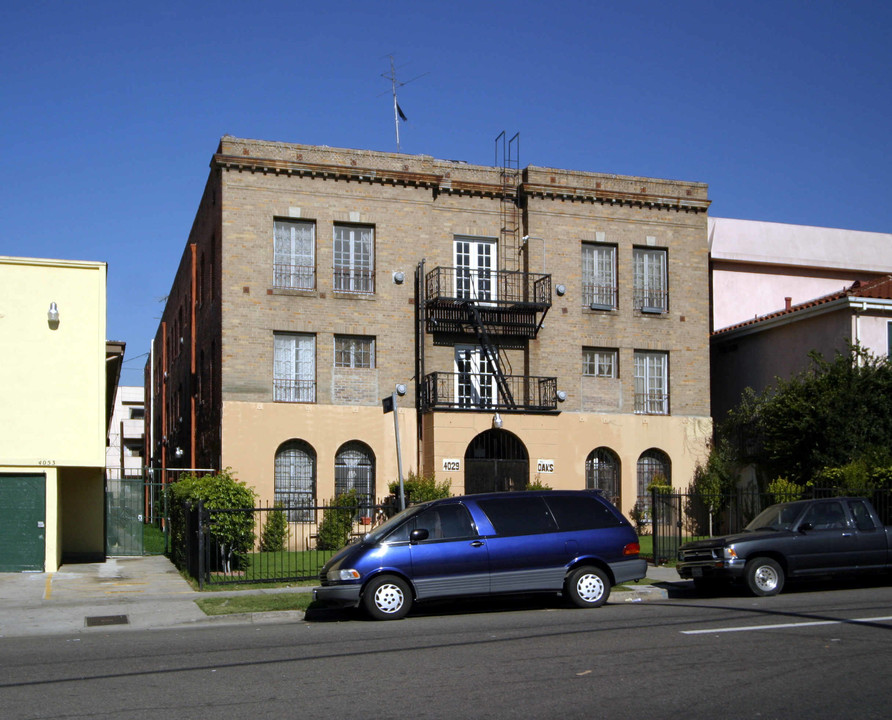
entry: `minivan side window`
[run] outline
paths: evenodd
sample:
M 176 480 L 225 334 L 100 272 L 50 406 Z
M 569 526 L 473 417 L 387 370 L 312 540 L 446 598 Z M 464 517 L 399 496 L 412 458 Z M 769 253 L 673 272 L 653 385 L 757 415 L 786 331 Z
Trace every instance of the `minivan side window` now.
M 554 532 L 557 528 L 553 518 L 544 501 L 541 497 L 529 497 L 521 495 L 516 495 L 477 501 L 479 506 L 487 516 L 499 535 L 518 535 Z
M 420 513 L 410 520 L 388 539 L 392 541 L 401 540 L 407 540 L 410 532 L 415 529 L 426 529 L 429 533 L 428 540 L 438 540 L 459 539 L 478 536 L 468 510 L 462 504 L 447 504 L 433 507 Z
M 621 522 L 606 505 L 593 497 L 565 496 L 549 496 L 546 501 L 554 516 L 560 531 L 571 531 L 595 529 L 620 526 Z

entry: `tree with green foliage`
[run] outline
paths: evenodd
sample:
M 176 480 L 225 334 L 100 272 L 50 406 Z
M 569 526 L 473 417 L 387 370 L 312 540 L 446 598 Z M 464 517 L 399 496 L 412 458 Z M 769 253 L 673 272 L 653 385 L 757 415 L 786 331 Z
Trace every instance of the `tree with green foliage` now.
M 788 479 L 784 477 L 777 477 L 768 484 L 767 488 L 772 503 L 792 502 L 801 499 L 803 492 L 803 487 L 792 482 Z
M 317 548 L 321 550 L 338 550 L 347 544 L 353 525 L 353 519 L 359 508 L 359 502 L 356 490 L 353 489 L 336 497 L 332 505 L 324 510 L 322 520 L 319 525 L 317 535 Z
M 282 507 L 281 503 L 276 503 L 273 509 L 268 511 L 261 533 L 259 547 L 262 552 L 280 552 L 285 550 L 287 540 L 289 536 L 289 527 L 286 514 Z
M 738 448 L 738 464 L 754 463 L 765 477 L 784 477 L 801 486 L 815 480 L 825 468 L 841 468 L 861 459 L 866 463 L 868 474 L 877 468 L 890 466 L 889 439 L 892 435 L 892 363 L 885 357 L 879 358 L 856 346 L 828 361 L 816 353 L 810 353 L 811 363 L 809 368 L 787 380 L 779 379 L 762 393 L 745 392 L 739 404 L 718 428 L 719 436 Z
M 256 492 L 234 476 L 230 467 L 218 473 L 199 476 L 188 474 L 169 486 L 173 523 L 175 513 L 181 517 L 187 503 L 196 508 L 200 500 L 206 510 L 228 511 L 214 513 L 213 522 L 209 529 L 209 537 L 218 550 L 218 560 L 223 571 L 228 572 L 244 564 L 246 553 L 253 549 L 255 539 L 253 510 Z M 185 544 L 185 536 L 172 535 L 172 539 Z
M 707 514 L 708 534 L 713 536 L 714 517 L 724 509 L 736 479 L 735 467 L 730 447 L 725 440 L 712 445 L 705 465 L 698 464 L 695 470 L 688 503 L 687 514 L 691 517 L 701 516 L 701 510 Z
M 434 471 L 427 475 L 417 474 L 411 469 L 403 483 L 404 487 L 406 506 L 436 499 L 447 498 L 451 496 L 451 483 L 449 479 L 437 483 Z M 398 498 L 400 493 L 399 480 L 389 483 L 389 492 Z

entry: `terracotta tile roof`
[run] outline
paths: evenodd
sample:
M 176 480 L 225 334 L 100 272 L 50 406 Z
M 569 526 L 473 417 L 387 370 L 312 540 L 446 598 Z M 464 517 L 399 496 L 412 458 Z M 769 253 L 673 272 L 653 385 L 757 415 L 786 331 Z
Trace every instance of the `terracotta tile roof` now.
M 712 335 L 717 335 L 740 328 L 756 325 L 775 318 L 791 315 L 806 309 L 826 304 L 847 297 L 860 297 L 878 299 L 892 299 L 892 274 L 867 281 L 855 281 L 852 285 L 837 292 L 830 294 L 802 303 L 739 323 L 713 332 Z

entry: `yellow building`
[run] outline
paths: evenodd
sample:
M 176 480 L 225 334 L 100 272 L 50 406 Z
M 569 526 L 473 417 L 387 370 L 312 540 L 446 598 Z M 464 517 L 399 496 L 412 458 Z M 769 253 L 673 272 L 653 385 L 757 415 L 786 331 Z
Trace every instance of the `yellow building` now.
M 0 571 L 56 571 L 63 560 L 104 560 L 104 477 L 107 410 L 107 376 L 116 384 L 116 369 L 120 367 L 122 348 L 118 343 L 107 363 L 106 330 L 106 263 L 0 257 L 0 347 L 4 348 L 0 371 L 0 500 Z

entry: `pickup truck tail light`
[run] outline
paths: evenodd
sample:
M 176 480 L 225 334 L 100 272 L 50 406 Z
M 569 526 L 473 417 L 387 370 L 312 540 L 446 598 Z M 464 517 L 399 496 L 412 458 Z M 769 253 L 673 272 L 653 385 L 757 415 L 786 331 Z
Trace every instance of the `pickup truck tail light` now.
M 635 542 L 636 543 L 630 543 L 624 546 L 623 551 L 624 556 L 638 555 L 640 552 L 640 547 L 639 543 Z

